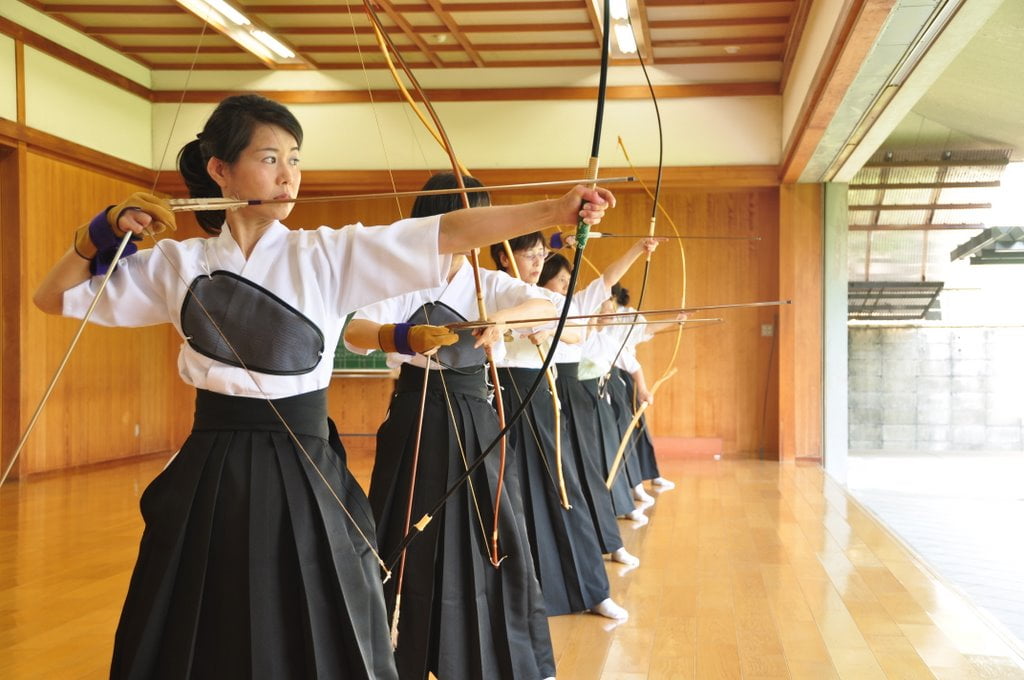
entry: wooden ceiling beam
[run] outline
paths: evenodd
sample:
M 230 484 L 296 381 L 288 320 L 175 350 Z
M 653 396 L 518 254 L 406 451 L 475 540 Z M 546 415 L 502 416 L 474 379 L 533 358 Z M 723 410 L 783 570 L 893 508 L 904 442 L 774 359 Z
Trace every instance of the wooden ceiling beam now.
M 415 29 L 402 15 L 401 11 L 397 10 L 390 0 L 375 0 L 376 4 L 380 7 L 402 32 L 436 68 L 443 68 L 445 65 L 436 55 L 428 44 L 417 34 Z
M 507 88 L 495 89 L 461 88 L 432 89 L 430 94 L 432 101 L 500 101 L 533 100 L 553 101 L 558 100 L 593 100 L 596 96 L 596 87 L 549 87 L 545 88 Z M 725 97 L 772 93 L 776 84 L 767 83 L 727 83 L 692 85 L 655 85 L 655 94 L 660 99 L 671 99 L 709 97 Z M 276 91 L 273 98 L 285 104 L 355 103 L 371 101 L 400 101 L 400 94 L 394 90 L 384 89 L 370 92 L 362 90 L 311 91 L 306 90 Z M 183 93 L 178 90 L 152 91 L 151 100 L 157 103 L 215 103 L 238 92 L 226 90 L 194 90 Z M 614 100 L 648 100 L 651 94 L 646 86 L 609 86 L 607 97 Z
M 448 5 L 447 10 L 453 12 L 522 12 L 527 8 L 530 12 L 547 11 L 580 11 L 580 0 L 549 0 L 545 2 L 533 2 L 526 6 L 519 2 L 464 2 Z M 361 5 L 350 6 L 335 4 L 326 5 L 320 4 L 275 4 L 273 5 L 252 5 L 248 8 L 251 13 L 282 14 L 292 14 L 296 13 L 311 14 L 340 13 L 362 13 Z M 429 5 L 403 5 L 401 10 L 403 14 L 429 14 L 434 11 Z
M 810 9 L 813 0 L 797 0 L 796 6 L 788 26 L 785 38 L 785 49 L 783 57 L 783 67 L 780 82 L 780 91 L 784 91 L 794 62 L 796 53 L 802 39 Z
M 188 14 L 187 10 L 176 4 L 160 5 L 138 4 L 129 4 L 42 4 L 37 7 L 39 11 L 50 14 L 79 14 L 83 13 L 96 14 Z
M 580 31 L 590 31 L 591 25 L 586 22 L 537 22 L 539 23 L 515 24 L 478 24 L 465 26 L 460 29 L 467 34 L 482 33 L 509 33 L 532 32 L 557 32 Z
M 796 183 L 809 163 L 828 126 L 838 111 L 845 95 L 860 69 L 874 49 L 875 43 L 896 4 L 896 0 L 849 0 L 843 6 L 827 45 L 820 56 L 817 68 L 784 148 L 780 172 L 784 183 Z
M 486 66 L 485 62 L 479 53 L 458 23 L 444 7 L 440 0 L 426 0 L 439 19 L 444 25 L 477 67 L 482 67 Z
M 694 39 L 655 40 L 653 44 L 657 47 L 692 47 L 715 46 L 744 45 L 783 45 L 783 40 L 781 36 L 765 36 L 759 37 L 714 38 Z
M 651 29 L 677 29 L 700 28 L 738 27 L 777 25 L 788 25 L 790 21 L 790 16 L 782 15 L 778 16 L 754 17 L 732 17 L 705 19 L 687 19 L 655 20 L 648 21 Z

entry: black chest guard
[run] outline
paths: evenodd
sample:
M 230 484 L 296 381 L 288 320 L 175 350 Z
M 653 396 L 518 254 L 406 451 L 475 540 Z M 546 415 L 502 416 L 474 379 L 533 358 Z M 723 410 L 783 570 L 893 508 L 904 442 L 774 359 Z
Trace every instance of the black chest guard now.
M 186 295 L 181 307 L 181 326 L 189 345 L 198 353 L 226 364 L 272 375 L 300 375 L 312 371 L 319 363 L 324 351 L 324 338 L 322 332 L 312 321 L 269 291 L 246 279 L 230 272 L 219 270 L 208 276 L 199 276 L 190 284 L 190 293 Z

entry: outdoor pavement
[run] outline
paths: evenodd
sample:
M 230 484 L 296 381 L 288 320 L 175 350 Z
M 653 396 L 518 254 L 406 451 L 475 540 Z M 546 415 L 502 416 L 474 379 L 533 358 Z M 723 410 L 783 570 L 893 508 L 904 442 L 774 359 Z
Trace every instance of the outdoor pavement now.
M 848 490 L 928 563 L 934 571 L 963 593 L 1020 643 L 1024 645 L 1024 452 L 934 452 L 850 451 Z

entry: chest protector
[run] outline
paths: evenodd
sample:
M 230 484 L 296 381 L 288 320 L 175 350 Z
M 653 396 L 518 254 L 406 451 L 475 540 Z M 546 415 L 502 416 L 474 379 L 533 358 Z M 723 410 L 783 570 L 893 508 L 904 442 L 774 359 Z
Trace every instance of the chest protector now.
M 313 322 L 271 292 L 252 282 L 231 272 L 219 270 L 208 276 L 199 276 L 191 284 L 181 307 L 181 326 L 190 347 L 200 354 L 225 364 L 271 375 L 298 375 L 311 372 L 319 363 L 324 351 L 324 335 Z

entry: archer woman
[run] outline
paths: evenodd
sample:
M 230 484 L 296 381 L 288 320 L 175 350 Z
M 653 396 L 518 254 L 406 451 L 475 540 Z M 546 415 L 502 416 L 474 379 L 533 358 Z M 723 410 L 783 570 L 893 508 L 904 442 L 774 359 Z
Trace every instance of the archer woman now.
M 539 680 L 556 674 L 545 607 L 536 577 L 522 511 L 521 495 L 515 466 L 506 465 L 499 509 L 500 565 L 492 565 L 491 539 L 499 477 L 499 457 L 493 454 L 482 464 L 408 547 L 399 576 L 384 585 L 386 604 L 392 617 L 399 674 L 403 680 L 424 680 L 430 672 L 440 680 L 475 678 Z M 400 346 L 387 348 L 387 365 L 401 370 L 387 416 L 377 434 L 377 452 L 368 493 L 382 550 L 390 555 L 410 530 L 410 520 L 420 519 L 497 436 L 500 424 L 489 402 L 485 344 L 497 355 L 502 351 L 503 322 L 555 315 L 556 309 L 541 290 L 492 270 L 480 270 L 480 282 L 489 319 L 496 323 L 476 335 L 465 333 L 459 342 L 428 357 Z M 346 345 L 355 352 L 379 349 L 378 333 L 389 334 L 395 323 L 442 323 L 479 319 L 474 274 L 465 256 L 455 255 L 444 283 L 361 308 L 345 330 Z M 418 197 L 411 212 L 414 217 L 450 213 L 461 203 L 456 196 Z M 423 189 L 456 187 L 456 176 L 447 173 L 433 176 Z M 470 193 L 473 205 L 488 205 L 486 192 Z M 481 187 L 476 179 L 464 177 L 465 185 Z
M 592 396 L 578 378 L 579 365 L 582 357 L 582 343 L 574 345 L 560 344 L 556 350 L 558 396 L 566 422 L 567 444 L 573 447 L 587 510 L 596 528 L 602 552 L 610 555 L 612 560 L 631 566 L 639 566 L 639 559 L 625 550 L 616 520 L 617 515 L 602 474 L 604 451 L 603 441 L 598 437 L 597 407 Z M 634 261 L 644 252 L 653 252 L 659 243 L 654 239 L 641 239 L 605 269 L 601 275 L 574 296 L 569 314 L 577 316 L 596 313 L 610 294 L 610 287 L 623 276 Z M 563 296 L 567 289 L 572 267 L 571 263 L 559 253 L 554 253 L 546 260 L 537 284 Z
M 509 442 L 518 471 L 526 524 L 536 570 L 550 616 L 589 611 L 616 620 L 628 618 L 628 612 L 610 597 L 610 587 L 597 535 L 581 485 L 576 449 L 569 444 L 564 421 L 554 417 L 555 397 L 546 384 L 533 394 L 526 411 L 509 432 Z M 514 332 L 506 342 L 504 359 L 499 362 L 505 409 L 512 413 L 520 407 L 530 387 L 538 378 L 544 355 L 541 349 L 550 334 L 547 329 L 531 332 Z M 534 286 L 539 279 L 548 250 L 542 232 L 535 232 L 509 240 L 515 267 L 501 244 L 491 245 L 491 255 L 500 271 L 514 270 L 522 281 Z M 577 343 L 580 339 L 576 331 L 569 329 L 562 334 L 562 343 Z M 561 494 L 562 482 L 569 507 L 565 508 Z M 557 460 L 556 448 L 562 444 L 562 461 Z
M 442 283 L 452 253 L 581 216 L 596 223 L 613 199 L 607 191 L 575 188 L 560 199 L 410 220 L 379 228 L 351 227 L 291 231 L 280 222 L 290 214 L 292 204 L 253 205 L 226 213 L 202 213 L 198 221 L 212 237 L 162 242 L 127 256 L 113 273 L 91 319 L 103 325 L 134 326 L 171 323 L 183 338 L 177 367 L 183 380 L 197 389 L 194 427 L 180 452 L 146 489 L 139 504 L 146 526 L 115 639 L 111 678 L 395 678 L 369 506 L 347 469 L 343 450 L 326 416 L 326 394 L 332 368 L 332 353 L 347 313 L 378 300 Z M 197 138 L 182 148 L 177 163 L 192 196 L 291 200 L 299 191 L 302 129 L 286 107 L 255 94 L 222 100 Z M 42 281 L 33 300 L 44 312 L 82 318 L 122 235 L 152 234 L 175 225 L 166 201 L 142 193 L 103 211 L 76 233 L 75 241 Z

